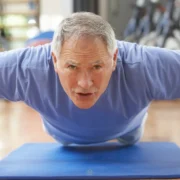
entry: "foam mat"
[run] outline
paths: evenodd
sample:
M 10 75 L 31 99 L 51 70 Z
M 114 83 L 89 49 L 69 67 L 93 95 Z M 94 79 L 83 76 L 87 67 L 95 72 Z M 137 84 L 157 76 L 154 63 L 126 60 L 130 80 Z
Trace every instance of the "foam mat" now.
M 57 143 L 33 143 L 25 144 L 11 153 L 2 160 L 0 162 L 0 179 L 58 179 L 62 180 L 93 179 L 104 179 L 108 180 L 119 179 L 167 179 L 180 178 L 180 149 L 176 144 L 167 142 L 142 142 L 132 146 L 122 147 L 117 143 L 109 143 L 104 143 L 92 145 L 73 145 L 66 147 L 64 147 Z

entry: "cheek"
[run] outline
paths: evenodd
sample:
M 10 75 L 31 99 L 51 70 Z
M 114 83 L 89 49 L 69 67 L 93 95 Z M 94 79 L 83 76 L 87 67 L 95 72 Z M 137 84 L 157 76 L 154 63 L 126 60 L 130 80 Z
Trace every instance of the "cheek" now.
M 107 80 L 108 79 L 106 73 L 105 72 L 101 73 L 103 72 L 99 73 L 95 73 L 93 76 L 93 80 L 94 84 L 96 87 L 100 87 L 103 86 L 103 85 Z
M 97 78 L 99 82 L 100 84 L 101 82 L 101 86 L 107 86 L 107 84 L 108 84 L 112 74 L 112 71 L 111 71 L 107 68 L 105 71 L 98 76 L 97 77 Z
M 103 81 L 103 77 L 102 73 L 96 73 L 94 74 L 93 75 L 93 79 L 92 77 L 93 81 L 94 82 L 97 84 L 97 83 L 101 83 Z
M 71 87 L 74 86 L 75 82 L 76 84 L 76 76 L 71 73 L 64 72 L 60 72 L 62 73 L 59 73 L 59 77 L 62 84 L 67 88 L 67 87 Z

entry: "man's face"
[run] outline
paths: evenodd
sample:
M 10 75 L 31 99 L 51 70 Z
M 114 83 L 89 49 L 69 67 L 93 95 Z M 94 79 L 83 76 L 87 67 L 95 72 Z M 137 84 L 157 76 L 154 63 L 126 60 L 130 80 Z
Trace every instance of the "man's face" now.
M 98 38 L 83 37 L 76 39 L 73 37 L 63 43 L 60 54 L 59 59 L 52 53 L 55 70 L 59 77 L 62 86 L 67 94 L 76 106 L 82 109 L 87 109 L 93 106 L 106 89 L 108 85 L 111 75 L 116 66 L 117 53 L 117 49 L 113 56 L 109 53 L 106 46 L 102 40 Z

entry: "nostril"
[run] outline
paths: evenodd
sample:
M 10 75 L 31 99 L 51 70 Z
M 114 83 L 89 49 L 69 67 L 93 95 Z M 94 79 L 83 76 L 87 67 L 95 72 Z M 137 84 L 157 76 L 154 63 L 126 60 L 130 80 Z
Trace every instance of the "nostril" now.
M 92 84 L 92 81 L 88 80 L 80 80 L 79 82 L 78 80 L 78 85 L 84 88 L 84 89 L 88 89 L 91 85 L 92 87 L 93 82 Z

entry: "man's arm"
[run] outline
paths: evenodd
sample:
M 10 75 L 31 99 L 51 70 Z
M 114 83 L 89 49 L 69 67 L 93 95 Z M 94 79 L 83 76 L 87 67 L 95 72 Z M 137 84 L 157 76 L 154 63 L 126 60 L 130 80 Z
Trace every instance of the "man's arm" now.
M 24 59 L 26 55 L 23 56 L 24 49 L 20 49 L 22 50 L 15 50 L 3 52 L 0 53 L 0 98 L 6 99 L 12 101 L 18 101 L 23 99 L 23 94 L 24 88 L 23 90 L 24 84 L 21 80 L 23 76 L 22 75 L 23 71 L 22 73 L 23 59 Z
M 180 51 L 171 50 L 160 48 L 143 46 L 135 44 L 136 43 L 130 43 L 124 42 L 123 44 L 123 48 L 126 48 L 125 52 L 123 56 L 126 60 L 126 62 L 131 62 L 134 58 L 136 63 L 140 64 L 140 75 L 143 76 L 144 80 L 143 81 L 145 86 L 147 90 L 147 95 L 151 100 L 155 99 L 158 100 L 175 99 L 180 98 Z

